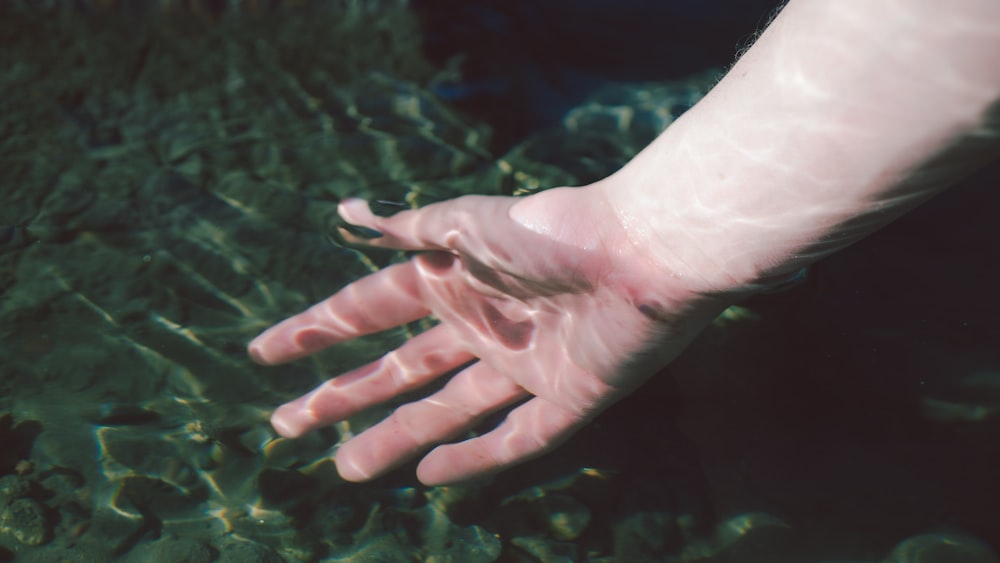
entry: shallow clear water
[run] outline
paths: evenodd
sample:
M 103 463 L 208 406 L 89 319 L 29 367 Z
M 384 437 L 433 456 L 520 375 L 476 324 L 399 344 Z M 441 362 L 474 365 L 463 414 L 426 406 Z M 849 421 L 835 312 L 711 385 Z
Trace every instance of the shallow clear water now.
M 189 17 L 138 24 L 135 18 L 5 18 L 0 150 L 0 558 L 33 561 L 834 561 L 992 561 L 987 543 L 1000 540 L 996 508 L 1000 498 L 1000 362 L 993 287 L 997 284 L 996 190 L 985 190 L 998 171 L 987 171 L 884 232 L 814 268 L 804 286 L 732 309 L 679 361 L 636 396 L 615 407 L 562 449 L 483 485 L 428 489 L 417 484 L 410 466 L 368 485 L 343 484 L 329 459 L 340 440 L 382 416 L 377 410 L 298 440 L 278 439 L 266 421 L 271 409 L 332 375 L 376 357 L 423 327 L 414 326 L 360 340 L 291 366 L 264 369 L 249 362 L 243 347 L 258 331 L 401 255 L 344 248 L 334 236 L 336 202 L 349 195 L 421 204 L 467 193 L 519 193 L 594 180 L 618 168 L 712 83 L 714 72 L 673 83 L 607 86 L 569 112 L 562 123 L 497 154 L 491 146 L 491 126 L 457 114 L 429 92 L 438 70 L 419 58 L 414 20 L 402 12 L 354 12 L 272 20 L 248 17 L 213 22 Z M 371 41 L 375 28 L 391 31 L 390 40 Z

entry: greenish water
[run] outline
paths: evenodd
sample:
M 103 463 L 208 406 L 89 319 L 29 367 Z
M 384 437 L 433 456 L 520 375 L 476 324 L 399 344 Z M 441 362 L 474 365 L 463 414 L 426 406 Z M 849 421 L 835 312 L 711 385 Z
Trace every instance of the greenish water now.
M 563 123 L 498 154 L 491 145 L 491 127 L 451 110 L 429 90 L 446 73 L 421 59 L 419 27 L 408 11 L 329 8 L 318 12 L 224 18 L 132 18 L 0 13 L 0 187 L 0 561 L 816 561 L 817 555 L 873 561 L 907 551 L 892 561 L 959 561 L 926 557 L 952 543 L 971 553 L 996 537 L 997 420 L 1000 364 L 986 341 L 996 342 L 995 305 L 950 316 L 933 307 L 915 313 L 902 290 L 894 326 L 842 308 L 860 262 L 833 263 L 804 289 L 729 312 L 684 359 L 638 397 L 613 410 L 563 449 L 485 485 L 429 489 L 417 484 L 410 466 L 365 486 L 340 482 L 329 458 L 341 439 L 385 414 L 373 411 L 296 441 L 277 438 L 267 421 L 271 409 L 335 374 L 377 357 L 422 326 L 368 337 L 291 366 L 264 369 L 247 361 L 244 346 L 258 332 L 402 254 L 345 249 L 334 236 L 336 202 L 347 196 L 392 199 L 416 206 L 466 193 L 520 193 L 595 180 L 616 169 L 674 118 L 666 108 L 691 105 L 712 82 L 715 72 L 676 83 L 607 87 L 569 113 Z M 947 330 L 921 335 L 922 362 L 872 356 L 868 346 L 915 355 L 905 332 L 922 318 L 936 318 Z M 936 362 L 948 367 L 907 380 L 878 377 L 886 371 Z M 941 336 L 971 323 L 969 341 Z M 812 407 L 834 421 L 798 418 Z M 872 490 L 885 493 L 874 509 Z

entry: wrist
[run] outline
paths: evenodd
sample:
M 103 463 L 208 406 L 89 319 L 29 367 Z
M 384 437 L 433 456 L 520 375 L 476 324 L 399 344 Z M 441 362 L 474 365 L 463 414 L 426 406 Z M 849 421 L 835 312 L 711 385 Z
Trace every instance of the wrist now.
M 791 181 L 764 161 L 753 158 L 742 160 L 718 149 L 726 140 L 724 134 L 696 106 L 618 173 L 592 186 L 608 203 L 608 208 L 621 227 L 624 237 L 636 252 L 663 270 L 663 275 L 680 281 L 694 292 L 703 295 L 748 294 L 774 286 L 794 277 L 802 265 L 783 267 L 783 259 L 789 251 L 780 244 L 777 207 L 769 194 Z M 783 233 L 792 233 L 795 225 L 785 224 Z
M 632 245 L 703 293 L 750 292 L 793 277 L 805 266 L 865 236 L 942 189 L 995 154 L 996 109 L 1000 106 L 1000 75 L 990 72 L 1000 48 L 1000 33 L 980 34 L 974 41 L 960 31 L 978 19 L 997 20 L 1000 10 L 991 2 L 968 2 L 964 11 L 927 3 L 905 18 L 894 3 L 856 0 L 841 3 L 791 2 L 758 41 L 713 90 L 618 173 L 599 183 Z M 936 23 L 948 15 L 968 19 L 942 27 Z
M 572 188 L 566 187 L 549 189 L 520 199 L 510 207 L 509 217 L 516 223 L 566 248 L 563 254 L 591 264 L 601 264 L 601 271 L 591 273 L 602 286 L 628 298 L 636 307 L 652 318 L 658 318 L 663 314 L 684 311 L 689 319 L 701 319 L 707 322 L 743 296 L 700 291 L 702 286 L 691 283 L 694 278 L 668 261 L 660 260 L 648 245 L 637 243 L 624 226 L 616 209 L 618 194 L 610 190 L 606 180 L 588 186 Z M 575 268 L 571 259 L 565 266 Z

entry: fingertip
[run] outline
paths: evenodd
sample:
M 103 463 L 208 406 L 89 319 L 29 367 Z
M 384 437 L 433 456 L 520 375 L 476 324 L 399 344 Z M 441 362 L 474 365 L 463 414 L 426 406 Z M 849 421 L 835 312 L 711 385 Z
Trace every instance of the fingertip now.
M 376 217 L 371 211 L 366 200 L 358 198 L 346 198 L 341 201 L 338 206 L 338 213 L 342 219 L 353 225 L 361 225 L 370 224 Z
M 270 365 L 264 355 L 261 343 L 256 338 L 247 345 L 247 352 L 251 360 L 256 363 L 262 365 Z
M 277 324 L 266 329 L 251 340 L 247 345 L 247 352 L 252 361 L 261 365 L 273 365 L 281 362 L 275 356 L 275 342 L 276 330 Z
M 367 201 L 363 198 L 359 197 L 350 196 L 342 199 L 341 200 L 338 207 L 356 205 L 367 205 Z
M 354 457 L 344 450 L 342 445 L 341 449 L 333 459 L 339 475 L 346 481 L 357 483 L 368 481 L 376 476 L 360 467 Z
M 478 474 L 469 475 L 460 460 L 448 459 L 447 453 L 450 448 L 449 445 L 443 445 L 435 448 L 424 457 L 417 466 L 416 473 L 418 480 L 426 486 L 444 486 L 458 484 L 476 478 Z
M 309 431 L 316 424 L 316 419 L 308 409 L 300 406 L 301 399 L 279 406 L 271 416 L 271 422 L 272 426 L 279 435 L 285 438 L 297 438 Z
M 433 455 L 438 448 L 434 448 L 424 456 L 418 464 L 416 470 L 417 479 L 423 484 L 427 486 L 439 486 L 443 484 L 440 473 L 435 466 Z
M 451 484 L 451 481 L 442 478 L 439 472 L 425 468 L 425 464 L 422 463 L 418 465 L 416 472 L 417 478 L 423 485 L 430 487 L 444 486 Z
M 425 463 L 420 463 L 417 468 L 416 472 L 418 480 L 426 486 L 433 487 L 461 485 L 480 484 L 491 482 L 498 471 L 480 471 L 473 473 L 469 473 L 458 471 L 451 467 L 446 466 L 442 467 L 425 466 Z

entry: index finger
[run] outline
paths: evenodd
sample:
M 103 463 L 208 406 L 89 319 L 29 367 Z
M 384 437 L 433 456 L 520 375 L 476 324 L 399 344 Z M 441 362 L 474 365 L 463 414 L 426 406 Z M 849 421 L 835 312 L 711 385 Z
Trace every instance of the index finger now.
M 401 211 L 390 217 L 379 217 L 372 212 L 367 201 L 353 198 L 343 200 L 338 207 L 339 216 L 351 225 L 373 229 L 379 235 L 375 238 L 367 239 L 356 236 L 345 230 L 341 234 L 348 242 L 370 246 L 403 250 L 456 250 L 461 238 L 479 226 L 484 217 L 505 218 L 510 207 L 517 200 L 508 197 L 467 195 L 450 200 L 431 204 L 419 209 Z
M 390 266 L 350 284 L 327 299 L 316 304 L 300 314 L 293 316 L 268 329 L 251 341 L 247 349 L 253 361 L 263 364 L 284 363 L 313 354 L 331 345 L 357 337 L 389 329 L 427 316 L 430 312 L 421 299 L 418 286 L 420 274 L 413 260 Z

